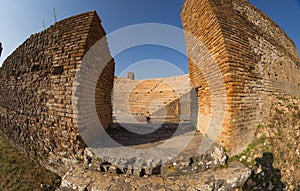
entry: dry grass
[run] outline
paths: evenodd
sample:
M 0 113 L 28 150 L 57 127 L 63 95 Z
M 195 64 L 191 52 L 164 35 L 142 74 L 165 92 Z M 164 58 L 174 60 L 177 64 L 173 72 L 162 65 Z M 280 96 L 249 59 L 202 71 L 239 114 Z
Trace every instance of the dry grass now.
M 18 191 L 27 190 L 25 191 L 46 190 L 55 190 L 60 184 L 61 178 L 42 167 L 36 162 L 31 160 L 24 154 L 20 152 L 15 148 L 11 146 L 11 145 L 4 137 L 2 133 L 0 133 L 0 190 Z

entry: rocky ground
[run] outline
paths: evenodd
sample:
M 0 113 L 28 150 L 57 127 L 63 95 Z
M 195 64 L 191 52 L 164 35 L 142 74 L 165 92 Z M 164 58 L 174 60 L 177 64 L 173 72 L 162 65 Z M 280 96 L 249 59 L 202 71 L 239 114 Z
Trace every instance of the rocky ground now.
M 246 150 L 239 155 L 235 156 L 229 158 L 229 163 L 222 162 L 224 151 L 216 146 L 203 156 L 197 156 L 188 148 L 176 158 L 160 168 L 161 172 L 155 176 L 144 173 L 142 177 L 136 176 L 132 173 L 116 174 L 110 171 L 100 173 L 96 170 L 91 171 L 83 168 L 70 171 L 63 179 L 61 190 L 75 189 L 98 190 L 184 190 L 239 190 L 250 191 L 255 190 L 296 191 L 300 191 L 300 100 L 290 97 L 278 96 L 274 96 L 269 105 L 269 109 L 266 114 L 268 123 L 263 123 L 257 127 L 256 137 Z M 193 171 L 193 165 L 188 164 L 188 159 L 193 159 L 192 161 L 200 161 L 206 158 L 205 166 L 215 159 L 218 159 L 217 165 L 202 169 L 203 164 L 195 165 L 200 171 Z M 77 184 L 82 176 L 87 176 L 87 181 L 79 185 Z M 200 146 L 191 141 L 190 148 L 196 148 Z M 143 147 L 143 144 L 136 146 L 130 145 L 134 147 Z M 211 153 L 220 153 L 212 157 Z M 164 140 L 157 140 L 156 144 Z M 235 162 L 242 162 L 244 166 Z M 172 165 L 181 163 L 181 165 Z
M 295 190 L 300 191 L 300 100 L 292 97 L 274 96 L 274 98 L 270 103 L 269 117 L 268 122 L 258 126 L 256 138 L 251 145 L 249 145 L 248 149 L 239 155 L 230 159 L 233 161 L 240 161 L 253 170 L 250 179 L 244 187 L 244 190 L 286 190 L 294 191 Z
M 105 160 L 97 158 L 90 152 L 82 166 L 71 170 L 62 178 L 62 183 L 60 191 L 77 190 L 175 190 L 199 190 L 204 191 L 225 190 L 237 190 L 243 186 L 251 174 L 251 170 L 239 162 L 227 163 L 227 156 L 223 148 L 218 145 L 208 141 L 198 133 L 193 132 L 193 129 L 188 126 L 179 127 L 179 133 L 175 136 L 171 136 L 178 127 L 168 124 L 162 128 L 148 134 L 139 134 L 131 133 L 123 129 L 112 130 L 108 133 L 112 136 L 114 140 L 134 149 L 134 153 L 123 153 L 125 148 L 121 147 L 105 148 L 101 150 L 101 154 L 108 156 Z M 192 138 L 187 146 L 178 154 L 176 149 L 180 143 L 188 140 L 190 135 Z M 161 163 L 154 158 L 162 159 L 166 154 L 172 154 L 172 151 L 177 154 L 167 162 Z M 151 153 L 150 157 L 142 152 L 145 149 Z M 164 145 L 166 141 L 172 142 L 168 146 Z M 122 160 L 118 159 L 122 154 Z
M 238 190 L 248 178 L 250 174 L 250 170 L 240 163 L 231 163 L 226 168 L 210 170 L 200 173 L 189 174 L 180 176 L 174 176 L 166 177 L 158 175 L 159 176 L 149 176 L 139 177 L 132 175 L 118 175 L 114 173 L 101 173 L 97 171 L 86 170 L 82 168 L 72 169 L 67 175 L 63 177 L 63 181 L 59 191 L 70 191 L 77 190 L 81 191 L 90 190 L 100 190 L 127 191 L 135 190 L 152 191 L 156 190 L 167 191 L 175 190 L 190 191 L 195 191 L 199 190 L 203 191 L 228 190 Z
M 200 143 L 206 139 L 196 132 L 188 145 L 180 154 L 163 164 L 153 159 L 157 157 L 162 153 L 172 153 L 173 149 L 177 148 L 179 143 L 185 140 L 193 130 L 188 126 L 181 129 L 177 136 L 173 136 L 175 126 L 169 124 L 163 129 L 159 129 L 153 133 L 138 136 L 119 129 L 114 129 L 108 132 L 114 140 L 127 147 L 134 149 L 137 156 L 123 153 L 124 158 L 120 161 L 114 155 L 123 152 L 122 148 L 116 147 L 112 149 L 108 147 L 100 151 L 112 157 L 105 160 L 98 158 L 87 148 L 84 161 L 77 161 L 78 164 L 62 177 L 62 182 L 58 191 L 71 191 L 80 190 L 84 191 L 109 190 L 180 190 L 223 191 L 239 190 L 250 191 L 255 190 L 300 191 L 300 101 L 294 98 L 281 96 L 275 96 L 270 103 L 270 109 L 266 114 L 268 123 L 264 123 L 257 127 L 256 137 L 246 150 L 239 155 L 228 158 L 224 149 L 218 145 L 207 142 L 210 149 L 199 153 Z M 13 170 L 9 170 L 13 174 L 8 176 L 1 172 L 1 189 L 14 190 L 11 186 L 23 184 L 21 176 Z M 1 145 L 1 160 L 7 161 L 6 166 L 2 163 L 1 170 L 9 169 L 8 165 L 19 166 L 25 160 L 17 161 L 13 158 L 8 158 L 4 148 L 11 147 L 10 145 Z M 46 182 L 27 190 L 53 190 L 52 183 Z M 146 148 L 155 150 L 154 155 L 149 158 L 144 158 L 141 151 Z M 165 142 L 170 139 L 174 142 L 167 147 L 163 146 Z M 20 172 L 28 171 L 31 175 L 31 170 L 24 169 Z M 145 168 L 151 164 L 153 168 Z M 44 175 L 37 175 L 40 179 Z M 123 161 L 127 162 L 125 167 Z

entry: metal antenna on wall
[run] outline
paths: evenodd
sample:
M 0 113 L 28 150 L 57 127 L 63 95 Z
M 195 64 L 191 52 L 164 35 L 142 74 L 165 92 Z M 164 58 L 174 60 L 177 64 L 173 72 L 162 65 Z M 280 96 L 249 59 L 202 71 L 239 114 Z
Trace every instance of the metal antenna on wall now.
M 3 51 L 2 43 L 0 41 L 0 56 L 1 58 L 2 49 Z
M 57 21 L 57 16 L 55 8 L 53 8 L 53 13 L 55 24 Z

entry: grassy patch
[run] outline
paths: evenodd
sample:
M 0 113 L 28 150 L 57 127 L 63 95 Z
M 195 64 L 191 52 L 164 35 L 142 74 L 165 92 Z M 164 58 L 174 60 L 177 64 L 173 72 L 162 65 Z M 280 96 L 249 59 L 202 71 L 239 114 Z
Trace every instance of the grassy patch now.
M 238 161 L 244 164 L 249 167 L 253 167 L 255 163 L 255 159 L 253 157 L 254 153 L 257 153 L 257 150 L 260 150 L 259 154 L 260 153 L 266 152 L 269 150 L 268 146 L 264 145 L 266 139 L 265 137 L 261 137 L 263 138 L 256 139 L 250 144 L 249 144 L 248 148 L 238 155 L 233 156 L 229 158 L 229 162 Z M 247 160 L 247 159 L 251 158 L 251 161 Z
M 25 155 L 17 150 L 16 148 L 12 147 L 10 143 L 4 138 L 3 139 L 3 134 L 0 133 L 0 190 L 20 191 L 24 190 L 29 191 L 41 190 L 50 191 L 55 190 L 60 185 L 61 179 L 60 177 L 50 172 L 44 168 L 40 166 L 37 162 L 31 160 Z

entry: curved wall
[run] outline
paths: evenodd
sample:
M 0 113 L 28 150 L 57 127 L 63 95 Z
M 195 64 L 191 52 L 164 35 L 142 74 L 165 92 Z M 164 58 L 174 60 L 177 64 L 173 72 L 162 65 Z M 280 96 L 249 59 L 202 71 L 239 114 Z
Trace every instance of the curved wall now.
M 226 88 L 226 100 L 224 100 L 226 107 L 224 121 L 221 132 L 218 137 L 218 141 L 227 147 L 232 153 L 236 153 L 244 149 L 253 139 L 257 125 L 262 122 L 264 115 L 264 111 L 268 110 L 268 103 L 269 97 L 273 94 L 286 94 L 296 96 L 300 96 L 300 64 L 299 59 L 295 45 L 280 27 L 279 27 L 269 18 L 246 0 L 205 0 L 201 1 L 193 0 L 187 0 L 181 14 L 184 29 L 187 36 L 193 36 L 201 42 L 209 52 L 220 71 L 222 75 L 223 82 L 222 86 Z M 189 61 L 191 81 L 199 90 L 198 101 L 199 109 L 198 122 L 202 120 L 204 123 L 198 123 L 198 129 L 203 133 L 208 132 L 208 126 L 205 122 L 216 110 L 212 105 L 212 92 L 219 92 L 223 88 L 216 86 L 212 87 L 208 85 L 207 80 L 209 78 L 203 76 L 203 70 L 210 70 L 209 66 L 210 59 L 207 55 L 195 48 L 195 43 L 191 42 L 190 38 L 186 38 Z M 196 56 L 202 57 L 201 63 L 194 60 Z M 218 75 L 213 70 L 210 78 L 212 79 Z
M 191 120 L 191 104 L 192 88 L 190 85 L 190 80 L 188 75 L 183 75 L 181 76 L 177 76 L 165 78 L 159 78 L 144 80 L 133 80 L 121 78 L 115 80 L 114 88 L 112 97 L 114 114 L 116 118 L 127 115 L 131 116 L 140 116 L 142 120 L 149 116 L 154 122 L 155 120 L 168 122 L 189 121 Z
M 78 122 L 78 114 L 77 101 L 73 93 L 76 89 L 80 88 L 80 84 L 75 82 L 76 76 L 81 69 L 82 60 L 86 52 L 99 40 L 105 36 L 105 32 L 101 26 L 99 18 L 95 12 L 88 12 L 61 21 L 55 24 L 46 30 L 31 36 L 6 59 L 0 71 L 0 130 L 4 132 L 10 140 L 27 153 L 38 158 L 47 165 L 55 170 L 63 171 L 67 167 L 61 163 L 63 158 L 73 159 L 82 157 L 83 152 L 85 145 L 80 136 L 77 128 Z M 112 75 L 112 77 L 107 79 L 105 75 L 99 76 L 99 82 L 95 90 L 99 102 L 95 103 L 102 123 L 106 128 L 112 122 L 111 115 L 112 111 L 109 97 L 113 85 L 114 63 L 112 59 L 104 70 L 107 75 Z M 108 47 L 102 47 L 106 50 L 105 54 L 109 54 Z M 106 84 L 101 83 L 105 79 Z M 60 168 L 54 167 L 60 164 Z M 100 52 L 98 57 L 102 56 Z

